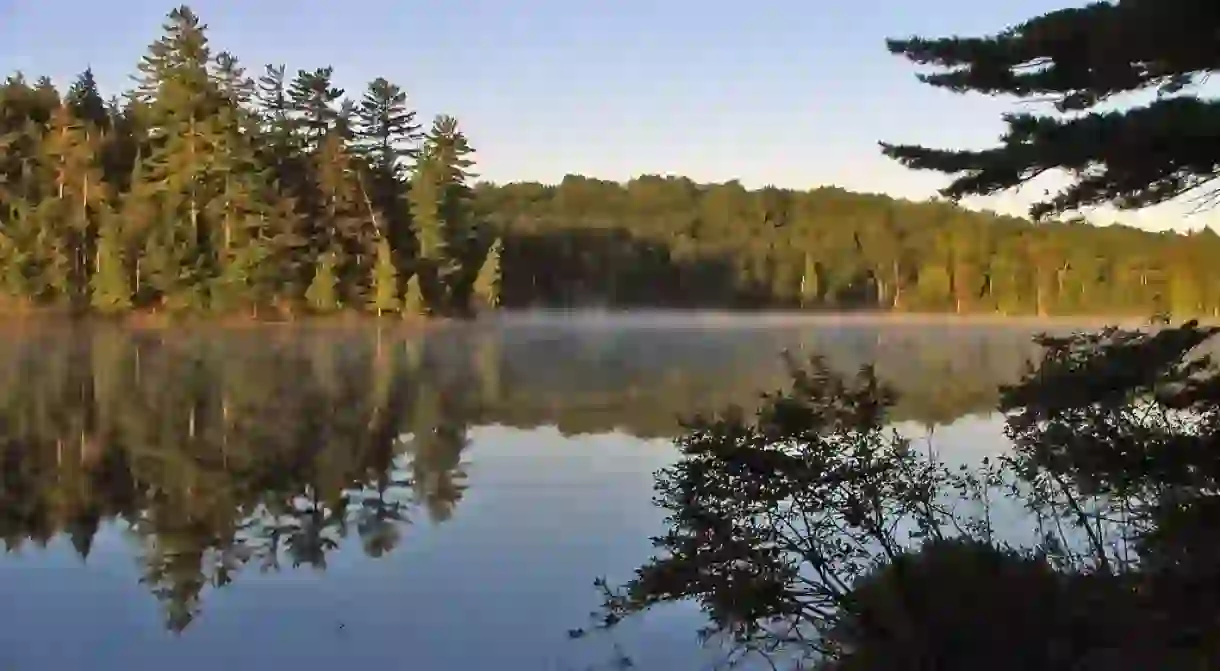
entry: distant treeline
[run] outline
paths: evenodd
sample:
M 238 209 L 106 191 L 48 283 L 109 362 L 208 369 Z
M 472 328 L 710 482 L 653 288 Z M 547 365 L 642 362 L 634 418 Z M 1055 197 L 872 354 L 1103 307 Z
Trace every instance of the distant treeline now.
M 329 312 L 356 309 L 372 313 L 457 314 L 498 306 L 675 306 L 932 311 L 1041 315 L 1090 313 L 1216 316 L 1220 310 L 1220 237 L 1210 231 L 1186 235 L 1066 223 L 1033 224 L 1023 219 L 969 211 L 943 202 L 910 202 L 828 188 L 802 192 L 770 188 L 750 191 L 735 182 L 702 186 L 684 178 L 645 176 L 623 184 L 570 175 L 559 184 L 473 184 L 473 149 L 453 117 L 437 116 L 426 133 L 402 88 L 378 78 L 354 98 L 334 86 L 331 67 L 295 72 L 271 64 L 252 78 L 231 54 L 210 49 L 205 26 L 186 6 L 169 13 L 163 37 L 149 46 L 131 91 L 106 100 L 88 70 L 63 92 L 50 80 L 13 75 L 0 86 L 0 309 L 58 308 L 78 312 Z
M 968 210 L 946 202 L 914 202 L 826 187 L 803 192 L 773 188 L 749 190 L 735 182 L 702 186 L 684 178 L 644 176 L 624 184 L 570 175 L 555 187 L 533 183 L 476 186 L 476 203 L 481 219 L 494 224 L 505 238 L 503 300 L 506 305 L 639 305 L 851 309 L 1032 315 L 1173 313 L 1184 316 L 1220 315 L 1220 236 L 1210 229 L 1191 234 L 1155 233 L 1120 225 L 1096 226 L 1085 223 L 1033 223 L 1025 219 Z

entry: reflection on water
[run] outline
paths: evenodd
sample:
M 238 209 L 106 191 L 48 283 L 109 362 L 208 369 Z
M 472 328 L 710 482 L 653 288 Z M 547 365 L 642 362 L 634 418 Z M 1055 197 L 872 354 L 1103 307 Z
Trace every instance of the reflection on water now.
M 295 665 L 315 669 L 352 660 L 422 668 L 514 667 L 562 668 L 578 656 L 562 638 L 595 603 L 591 577 L 628 571 L 645 558 L 660 516 L 650 507 L 651 473 L 673 457 L 665 439 L 678 431 L 677 417 L 743 403 L 784 383 L 780 350 L 821 354 L 845 369 L 871 362 L 902 392 L 898 418 L 929 428 L 989 412 L 999 383 L 1011 381 L 1034 351 L 1028 327 L 854 323 L 637 322 L 524 320 L 440 330 L 426 337 L 399 337 L 388 331 L 317 329 L 135 333 L 103 328 L 46 328 L 0 333 L 0 537 L 8 553 L 0 559 L 0 668 L 176 667 Z M 658 668 L 688 668 L 697 657 L 691 633 L 697 619 L 665 615 L 635 630 L 635 661 Z M 974 418 L 939 433 L 971 435 L 958 457 L 997 445 L 996 423 Z

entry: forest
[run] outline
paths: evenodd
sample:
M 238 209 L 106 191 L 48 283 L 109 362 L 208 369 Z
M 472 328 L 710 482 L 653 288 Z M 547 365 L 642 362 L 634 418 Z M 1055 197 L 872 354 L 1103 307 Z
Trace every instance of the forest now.
M 475 182 L 473 146 L 454 116 L 438 115 L 426 129 L 402 88 L 380 77 L 356 95 L 336 87 L 331 66 L 290 72 L 285 65 L 266 65 L 254 76 L 230 52 L 214 50 L 200 19 L 185 5 L 169 13 L 163 32 L 138 65 L 134 89 L 106 97 L 88 69 L 62 91 L 53 81 L 14 74 L 0 86 L 0 311 L 11 314 L 42 310 L 75 314 L 242 314 L 260 317 L 359 311 L 374 314 L 461 316 L 496 307 L 692 307 L 939 312 L 1027 315 L 1168 313 L 1193 317 L 1220 316 L 1220 270 L 1208 261 L 1220 254 L 1220 238 L 1213 231 L 1154 233 L 1124 226 L 1027 219 L 965 209 L 945 200 L 913 202 L 825 186 L 806 191 L 775 188 L 748 189 L 739 183 L 701 184 L 675 176 L 646 175 L 621 183 L 570 174 L 558 184 Z

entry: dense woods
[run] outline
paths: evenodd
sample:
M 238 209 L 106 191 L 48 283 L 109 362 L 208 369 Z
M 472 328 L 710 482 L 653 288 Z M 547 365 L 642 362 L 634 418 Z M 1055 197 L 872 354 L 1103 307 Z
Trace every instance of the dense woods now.
M 1146 315 L 1153 312 L 1212 317 L 1220 311 L 1220 274 L 1210 260 L 1220 255 L 1220 239 L 1211 228 L 1192 234 L 1153 233 L 1129 227 L 1053 222 L 1035 224 L 1023 219 L 967 210 L 945 202 L 910 202 L 827 187 L 804 192 L 769 188 L 750 191 L 738 184 L 697 185 L 687 179 L 647 176 L 622 184 L 572 176 L 556 186 L 525 184 L 475 187 L 478 214 L 503 234 L 503 300 L 505 305 L 653 305 L 773 307 L 833 310 L 856 309 L 1034 315 L 1093 313 Z
M 912 202 L 824 187 L 806 191 L 746 188 L 736 182 L 704 185 L 679 177 L 643 176 L 624 184 L 571 175 L 558 184 L 473 184 L 473 148 L 455 119 L 445 115 L 423 124 L 401 88 L 381 78 L 352 94 L 335 87 L 331 67 L 291 71 L 272 64 L 250 75 L 232 54 L 212 48 L 199 18 L 184 6 L 170 13 L 164 31 L 139 64 L 133 90 L 107 99 L 88 70 L 62 91 L 48 80 L 12 75 L 0 90 L 0 306 L 10 312 L 39 308 L 111 314 L 135 310 L 252 314 L 361 312 L 454 315 L 497 306 L 655 306 L 895 310 L 1047 315 L 1072 313 L 1220 315 L 1220 272 L 1210 260 L 1220 254 L 1220 239 L 1210 230 L 1185 235 L 1157 234 L 1126 227 L 1027 220 L 959 208 L 947 202 Z
M 0 294 L 9 310 L 48 305 L 80 312 L 120 313 L 135 308 L 185 312 L 307 309 L 320 314 L 348 307 L 376 313 L 448 314 L 467 310 L 476 276 L 495 241 L 481 236 L 470 215 L 471 146 L 454 118 L 440 115 L 426 128 L 399 87 L 379 77 L 353 97 L 335 86 L 330 66 L 290 74 L 284 65 L 269 65 L 255 78 L 231 54 L 211 48 L 201 20 L 185 5 L 169 13 L 162 37 L 151 45 L 138 67 L 135 89 L 106 101 L 89 70 L 62 92 L 48 79 L 30 81 L 18 73 L 0 87 Z M 494 292 L 494 273 L 479 286 Z

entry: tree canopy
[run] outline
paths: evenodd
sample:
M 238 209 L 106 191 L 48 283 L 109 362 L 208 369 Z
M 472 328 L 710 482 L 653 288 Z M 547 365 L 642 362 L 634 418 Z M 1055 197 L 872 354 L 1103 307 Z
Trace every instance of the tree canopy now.
M 611 629 L 626 618 L 660 605 L 689 601 L 699 604 L 709 621 L 702 634 L 725 642 L 729 662 L 760 654 L 775 668 L 870 669 L 1064 669 L 1213 668 L 1220 656 L 1213 632 L 1220 617 L 1216 543 L 1209 522 L 1216 510 L 1220 370 L 1196 349 L 1218 331 L 1189 323 L 1153 333 L 1113 329 L 1040 339 L 1044 355 L 1000 400 L 1011 445 L 996 462 L 955 469 L 891 429 L 894 393 L 868 365 L 854 378 L 834 372 L 820 359 L 793 368 L 789 387 L 767 397 L 753 416 L 731 407 L 710 418 L 694 418 L 679 441 L 680 459 L 657 474 L 657 502 L 667 513 L 665 530 L 652 539 L 658 552 L 621 588 L 599 580 L 607 598 L 597 626 Z M 1028 513 L 1032 534 L 1001 533 L 996 522 L 1000 501 L 1014 502 Z
M 1211 232 L 1158 234 L 1127 227 L 1044 222 L 969 210 L 939 201 L 913 202 L 826 186 L 807 190 L 746 187 L 736 181 L 704 185 L 682 177 L 642 175 L 622 183 L 570 174 L 558 183 L 476 184 L 471 142 L 452 115 L 420 120 L 405 89 L 378 77 L 361 91 L 344 91 L 330 66 L 291 70 L 281 63 L 248 70 L 235 56 L 210 43 L 207 25 L 187 7 L 179 7 L 138 65 L 134 89 L 108 98 L 88 69 L 67 86 L 14 74 L 0 88 L 0 311 L 53 310 L 120 315 L 135 311 L 272 315 L 359 310 L 370 314 L 457 315 L 476 308 L 544 306 L 769 308 L 1049 315 L 1174 313 L 1183 318 L 1220 316 L 1220 238 Z M 955 54 L 964 48 L 950 42 L 909 41 L 912 53 Z M 977 80 L 987 68 L 973 64 L 941 82 Z M 1175 143 L 1205 149 L 1216 133 Z M 1163 154 L 1140 145 L 1131 151 L 1152 161 Z M 1182 133 L 1192 127 L 1175 121 L 1157 132 Z M 1174 104 L 1206 106 L 1179 93 Z M 984 39 L 969 49 L 1003 50 Z
M 910 167 L 953 174 L 955 179 L 941 193 L 952 198 L 992 194 L 1021 185 L 1048 171 L 1067 171 L 1071 184 L 1031 207 L 1035 218 L 1106 204 L 1130 210 L 1160 203 L 1191 193 L 1213 201 L 1218 190 L 1209 188 L 1220 174 L 1220 100 L 1203 89 L 1209 74 L 1220 70 L 1220 50 L 1217 46 L 1220 14 L 1211 0 L 1115 0 L 1049 12 L 990 36 L 890 39 L 889 51 L 937 71 L 920 75 L 921 82 L 950 91 L 1012 96 L 1026 101 L 1054 103 L 1050 111 L 1005 114 L 1007 130 L 996 147 L 979 150 L 940 149 L 883 143 L 883 152 Z
M 84 71 L 64 94 L 47 78 L 32 83 L 18 72 L 0 86 L 0 308 L 10 311 L 43 308 L 120 313 L 135 309 L 178 312 L 291 312 L 299 307 L 323 313 L 351 307 L 381 314 L 396 312 L 416 275 L 433 276 L 432 248 L 452 249 L 424 297 L 431 313 L 464 313 L 473 281 L 494 239 L 473 221 L 467 181 L 472 180 L 473 150 L 456 118 L 441 114 L 425 136 L 404 90 L 383 78 L 374 79 L 356 101 L 334 83 L 334 69 L 327 66 L 289 72 L 284 65 L 266 65 L 256 81 L 232 54 L 213 47 L 206 24 L 186 5 L 169 12 L 162 33 L 138 64 L 135 88 L 105 103 L 91 71 Z

